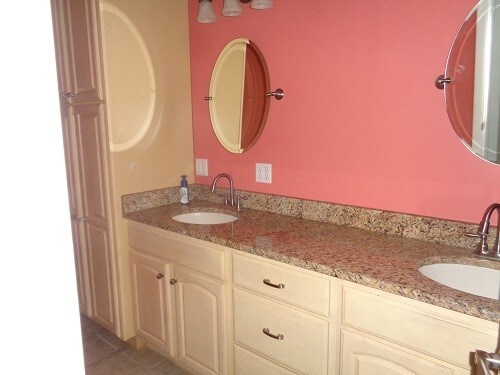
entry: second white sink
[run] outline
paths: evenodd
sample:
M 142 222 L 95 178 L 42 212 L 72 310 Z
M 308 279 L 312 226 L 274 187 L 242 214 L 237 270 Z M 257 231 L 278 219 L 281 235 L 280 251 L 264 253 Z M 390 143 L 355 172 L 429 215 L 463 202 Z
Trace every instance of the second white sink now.
M 500 300 L 500 270 L 475 266 L 471 265 L 457 264 L 438 263 L 420 267 L 419 270 L 422 274 L 437 282 L 452 288 L 479 296 Z
M 203 224 L 207 225 L 216 224 L 222 224 L 232 222 L 238 219 L 236 216 L 231 215 L 222 213 L 210 212 L 194 212 L 190 213 L 180 214 L 172 217 L 174 220 L 185 223 L 194 224 Z

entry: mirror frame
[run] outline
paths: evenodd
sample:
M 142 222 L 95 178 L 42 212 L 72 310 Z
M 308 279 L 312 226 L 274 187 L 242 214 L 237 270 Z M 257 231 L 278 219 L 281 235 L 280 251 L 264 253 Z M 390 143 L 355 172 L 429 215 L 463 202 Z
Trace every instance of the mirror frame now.
M 478 66 L 482 67 L 486 66 L 483 60 L 477 60 L 484 56 L 482 51 L 483 45 L 476 42 L 477 38 L 482 36 L 482 31 L 477 26 L 479 20 L 485 21 L 483 17 L 488 17 L 488 13 L 493 11 L 500 12 L 500 4 L 492 6 L 484 0 L 480 0 L 472 9 L 462 23 L 454 39 L 447 58 L 445 74 L 441 83 L 444 84 L 444 92 L 446 108 L 450 122 L 455 132 L 467 149 L 475 155 L 485 161 L 496 165 L 500 164 L 500 127 L 492 132 L 497 132 L 497 136 L 487 138 L 488 131 L 487 119 L 491 117 L 482 110 L 491 94 L 490 85 L 490 81 L 485 83 L 484 78 L 491 70 L 491 60 L 486 69 L 477 69 Z M 498 108 L 497 98 L 487 106 L 494 107 L 494 102 Z M 499 26 L 497 25 L 495 30 L 491 31 L 494 35 Z M 500 90 L 496 90 L 496 96 L 500 95 Z M 493 148 L 492 143 L 497 143 L 497 147 Z M 499 81 L 497 76 L 495 83 Z M 496 154 L 496 160 L 492 160 Z M 477 106 L 478 102 L 483 104 Z M 487 74 L 482 74 L 485 70 Z
M 263 55 L 256 45 L 247 38 L 238 38 L 230 41 L 223 49 L 216 60 L 211 77 L 209 93 L 209 111 L 213 130 L 220 144 L 228 151 L 232 153 L 242 153 L 248 151 L 258 141 L 265 127 L 269 110 L 270 100 L 266 95 L 270 90 L 270 80 L 266 62 Z M 230 81 L 232 83 L 236 82 L 236 86 L 223 82 L 224 74 L 232 74 Z M 251 94 L 250 86 L 257 86 L 258 95 Z M 230 62 L 233 57 L 236 56 L 236 62 Z M 230 67 L 230 63 L 241 63 Z

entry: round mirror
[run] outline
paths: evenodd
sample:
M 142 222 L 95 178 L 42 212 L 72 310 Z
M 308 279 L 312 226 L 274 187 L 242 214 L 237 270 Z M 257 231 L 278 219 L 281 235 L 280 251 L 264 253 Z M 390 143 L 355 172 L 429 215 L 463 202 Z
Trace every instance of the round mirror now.
M 458 32 L 451 48 L 446 66 L 444 87 L 447 111 L 451 122 L 457 134 L 471 151 L 485 160 L 493 163 L 500 164 L 500 0 L 481 0 L 472 10 L 467 17 Z
M 233 153 L 241 153 L 250 149 L 258 140 L 265 126 L 269 109 L 269 98 L 265 96 L 270 90 L 270 81 L 266 63 L 262 54 L 255 44 L 246 38 L 239 38 L 228 43 L 219 55 L 212 73 L 209 92 L 209 109 L 213 129 L 219 141 L 224 148 Z

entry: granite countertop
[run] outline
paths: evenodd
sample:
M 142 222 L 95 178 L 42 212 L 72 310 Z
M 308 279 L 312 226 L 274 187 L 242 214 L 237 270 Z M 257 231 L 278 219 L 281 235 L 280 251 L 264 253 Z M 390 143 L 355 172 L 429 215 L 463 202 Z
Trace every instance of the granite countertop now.
M 245 209 L 238 213 L 231 207 L 198 200 L 185 205 L 177 203 L 125 213 L 124 217 L 131 220 L 257 255 L 378 289 L 491 321 L 500 322 L 500 301 L 476 296 L 450 288 L 429 279 L 418 271 L 419 266 L 440 262 L 470 264 L 492 268 L 500 269 L 500 262 L 482 259 L 473 256 L 473 250 L 430 242 L 363 230 L 355 228 L 254 210 Z M 198 225 L 181 223 L 170 218 L 176 214 L 200 211 L 199 210 L 230 213 L 239 217 L 237 221 L 225 224 L 209 225 Z

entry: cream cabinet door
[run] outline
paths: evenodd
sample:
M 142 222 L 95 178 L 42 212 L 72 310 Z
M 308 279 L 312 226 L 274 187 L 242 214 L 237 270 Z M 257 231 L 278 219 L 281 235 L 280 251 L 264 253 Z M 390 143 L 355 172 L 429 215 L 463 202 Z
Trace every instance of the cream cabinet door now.
M 350 331 L 342 330 L 341 365 L 341 375 L 450 375 L 455 374 L 453 369 L 434 362 L 426 358 L 412 354 L 402 350 L 396 346 L 391 346 L 371 338 L 359 335 Z
M 65 151 L 65 159 L 67 176 L 68 192 L 74 253 L 77 278 L 77 286 L 80 311 L 87 316 L 92 316 L 91 300 L 89 284 L 89 274 L 87 254 L 85 250 L 85 239 L 83 235 L 82 223 L 78 220 L 82 217 L 81 206 L 81 193 L 78 169 L 76 146 L 75 128 L 71 123 L 72 109 L 62 106 L 61 109 L 61 116 L 63 128 L 63 136 Z
M 170 293 L 170 286 L 168 283 L 170 276 L 169 267 L 167 263 L 161 260 L 133 252 L 130 253 L 132 289 L 134 304 L 134 315 L 137 334 L 173 357 L 173 339 L 172 300 Z
M 77 103 L 100 100 L 100 72 L 98 66 L 98 50 L 96 42 L 97 31 L 96 26 L 96 0 L 51 0 L 58 70 L 59 90 L 59 96 L 63 102 L 72 103 Z
M 174 267 L 174 276 L 171 282 L 175 290 L 175 305 L 177 321 L 178 360 L 202 374 L 226 374 L 225 354 L 226 340 L 225 328 L 226 324 L 225 313 L 225 289 L 224 285 L 209 278 L 193 272 Z
M 114 304 L 113 278 L 110 230 L 107 170 L 106 169 L 107 164 L 104 143 L 106 138 L 103 127 L 101 108 L 100 103 L 90 105 L 81 105 L 72 108 L 73 113 L 70 125 L 73 129 L 79 176 L 81 196 L 81 227 L 84 237 L 85 251 L 88 259 L 89 277 L 92 305 L 92 318 L 112 332 L 116 331 Z

